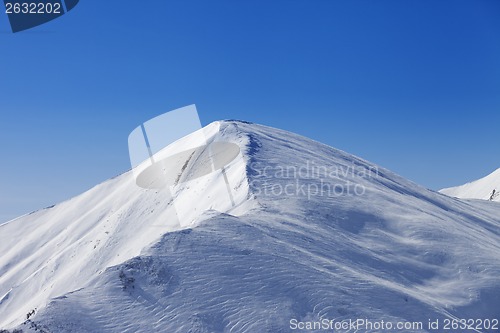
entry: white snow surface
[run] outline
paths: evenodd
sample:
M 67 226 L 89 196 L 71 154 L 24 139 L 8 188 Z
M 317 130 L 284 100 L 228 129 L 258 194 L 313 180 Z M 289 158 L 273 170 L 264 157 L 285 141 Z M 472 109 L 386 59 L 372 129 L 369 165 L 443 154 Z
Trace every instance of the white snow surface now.
M 465 199 L 477 199 L 488 200 L 492 199 L 492 201 L 500 202 L 500 168 L 490 174 L 478 180 L 470 182 L 466 184 L 460 186 L 442 189 L 439 192 L 453 197 Z M 492 198 L 493 189 L 495 193 Z
M 222 172 L 216 172 L 176 187 L 171 191 L 142 189 L 136 186 L 131 171 L 103 183 L 83 194 L 53 207 L 41 210 L 0 225 L 0 328 L 21 328 L 27 332 L 139 332 L 291 332 L 290 321 L 348 320 L 365 319 L 390 322 L 423 322 L 423 329 L 392 330 L 400 332 L 435 332 L 426 328 L 428 320 L 451 318 L 500 318 L 500 203 L 484 201 L 462 201 L 428 190 L 370 162 L 298 135 L 269 127 L 238 121 L 223 121 L 208 125 L 209 141 L 231 142 L 240 145 L 241 154 L 225 168 L 236 207 L 232 207 Z M 359 329 L 358 332 L 382 332 L 378 329 Z M 186 163 L 188 173 L 197 163 Z M 348 327 L 338 332 L 356 332 Z M 446 332 L 470 332 L 452 329 Z

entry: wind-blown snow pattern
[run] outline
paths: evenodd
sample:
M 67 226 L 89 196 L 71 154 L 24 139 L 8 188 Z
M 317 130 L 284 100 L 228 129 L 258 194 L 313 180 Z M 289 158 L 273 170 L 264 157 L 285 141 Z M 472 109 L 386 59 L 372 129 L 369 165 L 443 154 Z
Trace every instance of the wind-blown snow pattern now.
M 428 328 L 428 321 L 454 319 L 500 318 L 500 205 L 494 202 L 462 201 L 426 189 L 369 162 L 301 136 L 269 127 L 236 121 L 223 121 L 209 125 L 210 139 L 239 144 L 242 154 L 225 168 L 237 208 L 232 208 L 222 174 L 217 172 L 177 187 L 170 198 L 165 191 L 146 190 L 136 187 L 131 171 L 110 180 L 71 200 L 0 225 L 0 327 L 47 332 L 308 332 L 326 330 L 294 329 L 294 323 L 311 323 L 326 319 L 338 322 L 359 319 L 397 323 L 422 323 L 422 327 L 391 330 L 395 332 L 437 332 Z M 384 332 L 380 329 L 345 327 L 327 332 Z M 179 227 L 178 218 L 189 219 L 188 227 Z M 491 328 L 468 331 L 496 332 Z M 451 329 L 446 332 L 469 332 L 463 329 Z
M 480 179 L 460 186 L 448 188 L 440 190 L 441 193 L 454 197 L 465 199 L 478 199 L 494 201 L 500 202 L 500 168 L 492 173 Z

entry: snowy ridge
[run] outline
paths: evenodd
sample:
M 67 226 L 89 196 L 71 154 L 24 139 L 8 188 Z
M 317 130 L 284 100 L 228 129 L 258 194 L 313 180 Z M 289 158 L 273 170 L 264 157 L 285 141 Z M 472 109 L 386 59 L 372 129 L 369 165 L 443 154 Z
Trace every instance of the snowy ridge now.
M 290 332 L 290 320 L 317 321 L 323 318 L 341 320 L 363 318 L 396 322 L 451 318 L 500 318 L 500 209 L 498 204 L 489 202 L 464 202 L 430 191 L 362 159 L 295 134 L 263 126 L 241 122 L 228 121 L 209 125 L 217 127 L 212 140 L 225 140 L 239 145 L 243 154 L 226 169 L 238 208 L 231 208 L 220 173 L 207 176 L 176 190 L 174 203 L 164 192 L 137 189 L 129 173 L 111 180 L 72 200 L 0 226 L 0 295 L 0 327 L 20 327 L 27 331 L 32 324 L 48 332 Z M 182 214 L 183 208 L 194 222 L 189 229 L 170 224 L 173 214 Z M 26 314 L 36 307 L 38 311 L 24 324 Z M 425 327 L 400 331 L 409 332 L 427 331 Z M 360 329 L 364 332 L 381 332 L 376 329 Z
M 500 202 L 500 168 L 488 175 L 480 179 L 460 186 L 442 189 L 438 192 L 454 197 L 465 199 L 478 199 L 494 201 Z
M 108 267 L 115 265 L 140 254 L 142 249 L 166 232 L 180 229 L 177 216 L 181 215 L 184 221 L 196 221 L 206 209 L 228 210 L 232 207 L 227 201 L 226 188 L 219 172 L 195 182 L 197 188 L 188 192 L 180 185 L 174 194 L 175 202 L 168 191 L 152 191 L 144 190 L 136 186 L 130 171 L 95 187 L 81 195 L 53 207 L 39 211 L 11 221 L 0 226 L 0 327 L 6 327 L 22 322 L 30 310 L 42 308 L 49 299 L 79 289 L 95 276 L 100 274 Z M 232 214 L 246 209 L 242 202 L 247 201 L 248 186 L 244 177 L 245 166 L 241 156 L 229 166 L 227 174 L 232 183 L 239 186 L 233 194 L 240 205 Z M 218 139 L 220 123 L 213 123 L 208 127 L 217 130 L 212 135 L 211 140 Z M 244 146 L 244 141 L 238 143 Z

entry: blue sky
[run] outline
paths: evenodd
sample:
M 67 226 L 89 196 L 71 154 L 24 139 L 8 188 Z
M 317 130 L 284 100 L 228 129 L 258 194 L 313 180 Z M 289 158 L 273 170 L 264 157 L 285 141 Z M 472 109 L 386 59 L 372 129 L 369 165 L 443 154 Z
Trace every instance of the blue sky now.
M 172 1 L 127 2 L 115 0 L 99 1 L 81 0 L 79 5 L 67 15 L 29 31 L 11 34 L 6 15 L 0 15 L 0 58 L 2 66 L 0 84 L 0 222 L 24 213 L 65 200 L 129 168 L 127 137 L 130 131 L 142 122 L 172 109 L 195 103 L 204 124 L 221 119 L 242 119 L 294 131 L 375 162 L 427 187 L 434 189 L 459 184 L 484 176 L 500 166 L 500 1 L 469 0 L 430 1 L 332 1 L 328 0 Z

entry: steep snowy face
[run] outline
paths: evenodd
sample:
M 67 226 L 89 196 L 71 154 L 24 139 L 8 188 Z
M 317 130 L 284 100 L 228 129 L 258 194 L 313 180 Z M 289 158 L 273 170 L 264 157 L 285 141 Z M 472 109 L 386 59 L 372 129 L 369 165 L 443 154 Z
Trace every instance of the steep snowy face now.
M 238 144 L 241 154 L 221 172 L 216 172 L 176 186 L 171 192 L 138 189 L 130 172 L 111 180 L 72 200 L 18 219 L 0 227 L 0 286 L 3 297 L 0 306 L 0 326 L 12 327 L 25 320 L 25 315 L 37 306 L 37 311 L 22 328 L 27 330 L 31 325 L 54 332 L 290 332 L 294 322 L 369 319 L 373 321 L 410 322 L 427 324 L 428 320 L 451 318 L 500 318 L 500 210 L 498 204 L 489 202 L 465 202 L 425 189 L 374 164 L 309 139 L 281 130 L 243 122 L 227 121 L 209 125 L 210 140 Z M 196 163 L 186 163 L 183 172 L 196 172 Z M 427 331 L 426 326 L 421 327 L 397 331 Z M 377 332 L 382 330 L 358 327 L 358 331 Z
M 442 189 L 438 192 L 454 197 L 466 199 L 479 199 L 500 202 L 500 168 L 495 171 L 487 176 L 480 179 L 460 186 Z
M 246 162 L 240 153 L 228 166 L 224 176 L 221 171 L 214 172 L 187 183 L 179 181 L 176 186 L 161 190 L 146 190 L 136 186 L 132 170 L 101 184 L 81 195 L 62 203 L 21 217 L 0 226 L 0 328 L 18 324 L 26 319 L 26 314 L 35 309 L 43 308 L 50 299 L 81 288 L 93 278 L 101 274 L 106 268 L 123 262 L 140 254 L 145 247 L 161 237 L 164 233 L 189 227 L 206 211 L 213 210 L 224 212 L 230 210 L 235 215 L 241 214 L 252 205 L 248 197 L 248 185 L 245 174 Z M 229 142 L 246 147 L 245 136 L 224 138 L 218 121 L 203 129 L 209 142 Z M 186 157 L 186 167 L 174 176 L 180 179 L 206 166 L 194 163 Z M 224 178 L 232 185 L 233 190 L 229 193 Z

